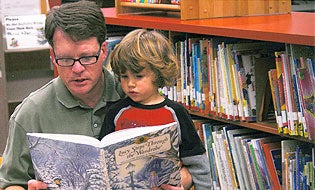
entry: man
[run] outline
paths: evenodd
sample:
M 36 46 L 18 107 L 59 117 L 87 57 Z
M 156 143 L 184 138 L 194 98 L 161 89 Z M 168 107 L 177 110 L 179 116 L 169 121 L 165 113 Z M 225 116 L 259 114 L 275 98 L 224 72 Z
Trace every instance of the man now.
M 104 118 L 109 106 L 124 96 L 118 82 L 107 70 L 103 68 L 103 63 L 106 57 L 106 27 L 103 15 L 99 7 L 94 2 L 88 1 L 81 1 L 73 3 L 68 3 L 55 8 L 47 15 L 45 27 L 45 36 L 52 48 L 54 57 L 54 63 L 57 69 L 59 76 L 28 96 L 15 110 L 10 119 L 9 124 L 9 134 L 6 148 L 3 155 L 3 161 L 0 171 L 0 188 L 11 189 L 46 189 L 47 185 L 41 182 L 33 180 L 35 178 L 26 138 L 26 132 L 60 133 L 88 135 L 97 138 L 99 134 Z M 182 169 L 183 181 L 189 185 L 191 182 L 191 177 L 186 169 Z M 170 187 L 168 186 L 164 189 L 180 189 L 177 187 Z

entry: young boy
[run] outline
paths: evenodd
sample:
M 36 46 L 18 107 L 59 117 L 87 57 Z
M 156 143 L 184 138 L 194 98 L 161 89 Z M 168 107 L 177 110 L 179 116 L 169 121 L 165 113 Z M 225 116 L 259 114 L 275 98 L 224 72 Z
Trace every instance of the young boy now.
M 159 92 L 159 88 L 173 85 L 176 80 L 178 72 L 178 63 L 172 47 L 166 38 L 161 34 L 155 31 L 150 31 L 142 29 L 137 29 L 126 35 L 119 45 L 117 45 L 110 55 L 110 62 L 113 72 L 120 80 L 122 88 L 127 97 L 110 108 L 106 117 L 100 134 L 100 138 L 113 131 L 127 128 L 143 126 L 160 125 L 170 123 L 175 121 L 179 124 L 180 130 L 180 156 L 183 166 L 187 168 L 192 176 L 193 182 L 196 190 L 207 190 L 211 189 L 211 182 L 209 162 L 205 154 L 205 150 L 199 137 L 189 114 L 185 108 L 180 104 L 163 97 Z

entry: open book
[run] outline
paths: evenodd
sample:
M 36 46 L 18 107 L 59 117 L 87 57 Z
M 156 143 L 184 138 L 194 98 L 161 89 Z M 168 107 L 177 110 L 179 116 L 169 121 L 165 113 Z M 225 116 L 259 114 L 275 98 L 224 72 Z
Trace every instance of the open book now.
M 176 186 L 180 184 L 180 170 L 179 149 L 178 130 L 177 123 L 172 123 L 167 125 L 133 128 L 114 132 L 106 136 L 100 141 L 92 137 L 77 135 L 58 134 L 36 133 L 27 133 L 31 156 L 35 171 L 36 179 L 44 182 L 48 184 L 50 189 L 91 189 L 95 190 L 116 189 L 149 189 L 160 186 L 162 184 L 168 184 Z

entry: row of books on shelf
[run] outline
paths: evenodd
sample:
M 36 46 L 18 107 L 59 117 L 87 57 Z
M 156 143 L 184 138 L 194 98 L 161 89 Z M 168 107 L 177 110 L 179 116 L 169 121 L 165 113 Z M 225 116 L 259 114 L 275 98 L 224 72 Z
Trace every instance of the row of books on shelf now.
M 269 78 L 274 106 L 275 113 L 277 120 L 278 127 L 280 132 L 288 133 L 292 135 L 298 135 L 315 139 L 315 113 L 314 115 L 315 107 L 315 86 L 314 63 L 314 59 L 300 55 L 299 55 L 302 48 L 302 54 L 307 54 L 307 51 L 314 53 L 314 49 L 310 48 L 309 50 L 299 46 L 288 45 L 285 52 L 275 52 L 276 68 L 269 71 Z
M 274 120 L 276 121 L 279 132 L 295 136 L 299 135 L 311 140 L 315 138 L 315 117 L 314 113 L 315 107 L 314 99 L 315 93 L 314 59 L 315 55 L 314 47 L 290 45 L 286 45 L 268 42 L 252 41 L 242 41 L 234 39 L 191 37 L 185 38 L 174 42 L 174 43 L 180 66 L 180 74 L 177 81 L 176 86 L 162 89 L 162 93 L 170 98 L 183 104 L 190 110 L 212 115 L 231 120 L 245 121 L 249 122 Z M 277 79 L 273 79 L 275 72 Z
M 159 4 L 180 4 L 180 0 L 121 0 L 121 2 L 127 2 L 140 3 L 144 3 Z
M 260 132 L 255 130 L 226 124 L 215 121 L 200 119 L 194 119 L 195 126 L 206 148 L 207 154 L 209 158 L 211 173 L 211 180 L 215 188 L 213 189 L 238 189 L 243 190 L 247 189 L 258 190 L 263 189 L 282 190 L 293 189 L 297 190 L 308 189 L 314 189 L 315 151 L 315 146 L 311 144 L 295 140 L 286 139 L 279 136 Z

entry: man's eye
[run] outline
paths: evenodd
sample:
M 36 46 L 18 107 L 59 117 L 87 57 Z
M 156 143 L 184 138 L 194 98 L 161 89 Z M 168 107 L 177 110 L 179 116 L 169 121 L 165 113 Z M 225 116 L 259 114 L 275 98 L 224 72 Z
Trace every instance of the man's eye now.
M 136 75 L 137 78 L 142 78 L 144 76 L 142 75 Z
M 70 63 L 71 62 L 72 64 L 73 60 L 71 59 L 59 59 L 59 61 L 61 61 L 65 63 Z
M 80 59 L 83 61 L 90 61 L 94 59 L 94 57 L 84 57 Z
M 127 78 L 127 75 L 121 75 L 120 78 Z

